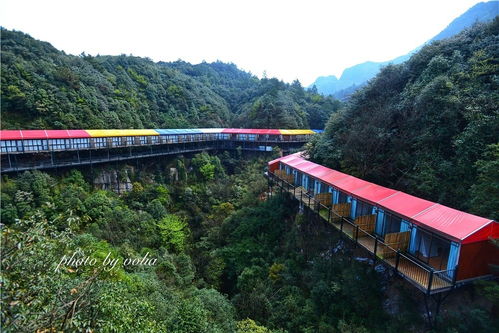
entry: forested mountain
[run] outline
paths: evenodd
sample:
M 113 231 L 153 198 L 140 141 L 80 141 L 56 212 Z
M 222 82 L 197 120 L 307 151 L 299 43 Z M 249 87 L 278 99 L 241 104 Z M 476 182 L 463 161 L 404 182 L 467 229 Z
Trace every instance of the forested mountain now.
M 391 60 L 382 62 L 378 62 L 368 61 L 345 69 L 339 79 L 334 76 L 320 76 L 311 86 L 315 85 L 319 93 L 336 97 L 343 100 L 347 98 L 357 89 L 363 86 L 372 78 L 378 74 L 381 68 L 389 64 L 399 64 L 408 60 L 412 54 L 413 54 L 422 47 L 420 46 L 408 53 Z M 450 37 L 470 27 L 479 22 L 487 22 L 493 20 L 499 13 L 499 1 L 490 1 L 476 4 L 460 16 L 451 22 L 447 27 L 434 37 L 424 44 Z
M 300 128 L 323 128 L 328 116 L 339 107 L 339 102 L 304 90 L 298 82 L 287 84 L 275 79 L 259 79 L 231 64 L 219 63 L 192 65 L 184 62 L 156 63 L 148 59 L 125 55 L 113 56 L 67 55 L 45 42 L 38 41 L 23 33 L 2 29 L 1 40 L 2 62 L 1 93 L 2 128 L 167 128 L 244 126 L 249 127 Z
M 272 127 L 281 128 L 303 128 L 308 127 L 316 129 L 322 129 L 331 113 L 337 110 L 340 106 L 340 102 L 332 98 L 324 98 L 315 91 L 305 91 L 298 80 L 291 84 L 287 84 L 274 78 L 264 78 L 260 80 L 250 74 L 240 70 L 233 64 L 227 64 L 219 62 L 194 65 L 181 61 L 171 63 L 160 63 L 166 66 L 174 68 L 191 77 L 195 77 L 225 99 L 235 117 L 232 125 L 238 127 L 244 127 L 248 124 L 258 128 Z M 273 127 L 265 124 L 275 124 Z
M 325 135 L 309 147 L 313 159 L 332 167 L 375 182 L 386 185 L 454 207 L 497 219 L 499 210 L 498 203 L 498 173 L 499 95 L 498 91 L 499 21 L 497 17 L 492 23 L 479 25 L 452 38 L 435 42 L 423 48 L 403 64 L 387 66 L 365 87 L 354 94 L 346 108 L 332 116 L 327 125 Z
M 299 207 L 293 199 L 276 191 L 271 197 L 262 171 L 268 160 L 278 156 L 255 157 L 240 150 L 216 154 L 177 155 L 121 162 L 45 172 L 31 171 L 1 176 L 1 225 L 2 235 L 0 321 L 3 332 L 102 332 L 255 333 L 313 332 L 326 333 L 471 332 L 496 333 L 498 325 L 499 291 L 496 281 L 480 281 L 449 293 L 436 326 L 428 331 L 420 292 L 343 237 Z M 289 85 L 272 78 L 260 80 L 230 64 L 218 63 L 193 65 L 183 62 L 161 63 L 130 56 L 69 56 L 20 32 L 2 31 L 2 128 L 161 127 L 241 125 L 267 127 L 318 126 L 328 119 L 325 134 L 316 136 L 308 148 L 312 158 L 327 165 L 373 181 L 497 219 L 499 156 L 499 94 L 498 89 L 499 19 L 476 27 L 451 39 L 439 41 L 425 47 L 404 64 L 387 66 L 374 80 L 357 92 L 343 109 L 337 101 L 304 90 L 298 82 Z M 126 192 L 114 193 L 111 179 L 131 185 Z M 146 258 L 157 259 L 153 264 L 137 264 Z M 117 261 L 114 267 L 104 263 L 107 257 Z M 73 254 L 79 260 L 66 260 Z

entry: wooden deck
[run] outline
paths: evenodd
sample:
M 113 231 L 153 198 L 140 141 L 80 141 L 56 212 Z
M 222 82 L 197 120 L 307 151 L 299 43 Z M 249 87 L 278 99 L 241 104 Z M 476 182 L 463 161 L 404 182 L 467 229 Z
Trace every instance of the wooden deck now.
M 382 240 L 378 239 L 372 234 L 364 230 L 349 219 L 340 217 L 345 212 L 334 212 L 334 206 L 330 213 L 328 208 L 322 205 L 307 193 L 303 187 L 295 187 L 285 184 L 284 189 L 289 191 L 295 198 L 316 213 L 323 219 L 373 255 L 376 259 L 395 269 L 400 275 L 424 292 L 434 293 L 448 290 L 453 287 L 450 279 L 446 276 L 444 271 L 433 271 L 424 265 L 419 263 L 409 255 L 404 253 L 402 249 L 399 251 L 388 245 L 384 244 Z

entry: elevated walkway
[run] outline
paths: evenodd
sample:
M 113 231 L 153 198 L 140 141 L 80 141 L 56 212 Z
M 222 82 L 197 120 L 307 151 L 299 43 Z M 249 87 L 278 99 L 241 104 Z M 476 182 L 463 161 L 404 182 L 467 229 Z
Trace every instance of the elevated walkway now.
M 307 140 L 293 141 L 281 141 L 275 140 L 255 141 L 257 140 L 250 141 L 230 140 L 205 140 L 182 142 L 177 142 L 142 144 L 131 144 L 125 146 L 76 149 L 53 149 L 50 151 L 32 151 L 9 153 L 2 153 L 0 169 L 1 173 L 7 173 L 24 171 L 28 170 L 60 168 L 65 167 L 74 167 L 119 161 L 123 161 L 137 159 L 198 152 L 210 150 L 212 151 L 223 150 L 234 150 L 239 149 L 243 151 L 250 151 L 266 153 L 273 152 L 275 147 L 279 147 L 284 152 L 288 152 L 293 149 L 299 149 Z
M 320 195 L 312 196 L 302 186 L 295 186 L 288 181 L 282 178 L 278 174 L 267 173 L 271 186 L 271 194 L 273 187 L 277 186 L 281 192 L 287 192 L 295 199 L 339 231 L 345 236 L 372 255 L 375 261 L 380 262 L 393 269 L 398 274 L 427 295 L 432 295 L 448 291 L 456 287 L 456 281 L 450 278 L 453 274 L 447 270 L 435 270 L 429 266 L 421 263 L 405 251 L 409 239 L 403 233 L 387 234 L 383 240 L 375 236 L 372 222 L 369 215 L 360 217 L 354 220 L 349 218 L 350 204 L 340 204 L 334 205 L 324 204 L 327 200 L 321 200 Z

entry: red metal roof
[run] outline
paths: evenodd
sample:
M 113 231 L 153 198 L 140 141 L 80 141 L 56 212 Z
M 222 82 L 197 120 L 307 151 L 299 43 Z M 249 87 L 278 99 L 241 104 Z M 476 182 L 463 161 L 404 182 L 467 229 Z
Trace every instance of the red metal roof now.
M 327 168 L 309 161 L 302 157 L 300 152 L 273 160 L 270 164 L 281 162 L 322 181 L 329 185 L 337 188 L 358 198 L 390 211 L 410 221 L 448 237 L 453 240 L 467 243 L 487 240 L 489 236 L 497 238 L 499 234 L 498 227 L 494 227 L 495 221 L 467 213 L 426 200 L 398 191 L 371 183 L 335 170 Z
M 301 170 L 312 176 L 314 175 L 309 172 L 309 171 L 316 167 L 318 165 L 312 162 L 307 161 L 306 163 L 302 163 L 299 165 L 300 169 Z
M 377 203 L 382 200 L 398 192 L 398 191 L 388 188 L 375 184 L 371 183 L 369 186 L 363 187 L 354 191 L 353 190 L 353 194 L 364 199 L 369 202 L 373 204 Z
M 461 243 L 463 244 L 467 244 L 475 242 L 483 241 L 485 239 L 498 239 L 499 237 L 499 224 L 495 221 L 491 223 L 490 223 L 485 226 L 464 239 Z
M 348 193 L 352 194 L 353 191 L 361 189 L 366 187 L 372 183 L 368 182 L 358 178 L 352 176 L 348 176 L 341 179 L 340 179 L 334 183 L 335 187 Z
M 322 180 L 327 183 L 332 184 L 339 180 L 350 176 L 346 174 L 332 169 L 330 169 L 331 171 L 330 173 L 320 178 Z
M 297 159 L 299 160 L 297 161 L 307 161 L 304 159 L 300 158 L 301 154 L 301 152 L 297 152 L 299 153 L 296 153 L 280 157 L 269 162 L 268 163 L 269 170 L 273 171 L 274 170 L 278 168 L 276 165 L 280 162 L 283 161 L 291 161 Z
M 49 139 L 54 138 L 52 139 L 67 138 L 85 138 L 92 137 L 84 130 L 46 130 L 47 136 Z
M 288 161 L 284 160 L 282 161 L 286 164 L 300 170 L 304 167 L 308 165 L 308 161 L 301 159 L 293 159 Z
M 402 215 L 411 218 L 434 205 L 436 205 L 436 203 L 413 196 L 403 192 L 397 192 L 397 193 L 384 199 L 377 202 L 377 204 Z
M 316 178 L 321 179 L 332 172 L 332 170 L 326 167 L 320 165 L 316 165 L 313 169 L 311 169 L 308 171 L 312 176 Z
M 41 139 L 50 139 L 73 138 L 87 138 L 91 136 L 84 130 L 2 130 L 0 133 L 0 139 L 3 140 Z
M 0 133 L 0 140 L 17 140 L 22 139 L 22 135 L 20 130 L 1 130 Z
M 424 210 L 420 213 L 415 215 L 412 219 L 417 222 L 445 234 L 451 235 L 458 240 L 464 240 L 487 225 L 492 222 L 492 220 L 477 216 L 445 206 L 438 204 L 436 204 L 426 210 Z
M 23 130 L 21 131 L 22 135 L 22 139 L 47 139 L 47 134 L 45 130 Z

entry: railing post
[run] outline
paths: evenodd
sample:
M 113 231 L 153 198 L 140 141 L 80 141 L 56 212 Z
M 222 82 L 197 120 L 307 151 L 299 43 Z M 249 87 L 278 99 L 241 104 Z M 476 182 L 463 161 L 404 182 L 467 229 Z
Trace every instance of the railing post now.
M 456 284 L 457 276 L 458 269 L 458 265 L 456 265 L 454 269 L 452 280 L 452 285 L 454 286 Z
M 360 226 L 356 225 L 355 236 L 356 245 L 358 242 L 358 235 L 359 227 Z
M 428 291 L 426 292 L 430 293 L 432 285 L 434 273 L 433 269 L 432 271 L 431 269 L 428 283 Z
M 310 208 L 310 195 L 308 195 L 308 208 Z M 313 210 L 314 210 L 313 206 L 312 209 Z
M 400 260 L 400 252 L 401 251 L 397 250 L 396 255 L 396 259 L 395 268 L 396 272 L 398 272 L 398 268 Z
M 340 231 L 344 232 L 343 231 L 343 217 L 340 217 Z
M 328 223 L 331 223 L 331 207 L 329 207 L 328 212 Z
M 374 251 L 374 260 L 376 260 L 377 256 L 378 239 L 377 237 L 376 237 L 375 236 Z

